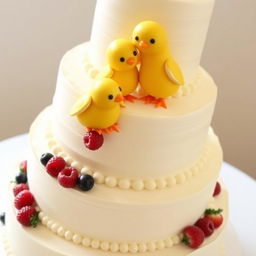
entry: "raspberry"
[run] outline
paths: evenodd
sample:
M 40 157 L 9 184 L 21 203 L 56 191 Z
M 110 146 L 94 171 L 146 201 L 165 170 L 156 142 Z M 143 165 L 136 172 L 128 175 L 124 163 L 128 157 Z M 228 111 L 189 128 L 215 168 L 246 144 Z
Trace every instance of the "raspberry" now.
M 16 185 L 13 189 L 14 196 L 17 196 L 21 191 L 25 190 L 29 190 L 29 188 L 27 184 L 25 184 L 21 183 L 21 184 Z
M 25 206 L 18 211 L 17 215 L 17 219 L 19 223 L 25 226 L 31 226 L 36 227 L 39 221 L 39 217 L 38 216 L 39 212 L 37 212 L 35 208 L 30 206 Z
M 78 178 L 78 172 L 75 168 L 70 167 L 63 169 L 58 175 L 58 181 L 60 185 L 66 188 L 72 188 L 76 186 Z
M 83 140 L 86 147 L 87 148 L 91 150 L 96 150 L 100 148 L 103 145 L 104 139 L 103 135 L 98 133 L 97 131 L 91 131 L 89 132 L 84 134 Z
M 214 197 L 218 196 L 221 192 L 221 186 L 219 182 L 217 182 L 215 188 L 213 195 L 213 197 Z
M 24 190 L 20 192 L 15 198 L 15 199 L 14 203 L 16 208 L 19 209 L 20 209 L 25 206 L 29 206 L 33 205 L 33 204 L 35 201 L 33 194 L 29 191 L 28 190 Z
M 205 235 L 205 237 L 211 236 L 214 231 L 214 225 L 212 221 L 207 217 L 206 217 L 199 219 L 195 224 L 195 226 L 199 227 L 204 233 Z
M 183 231 L 184 236 L 182 240 L 182 242 L 192 248 L 198 248 L 203 242 L 205 237 L 204 233 L 201 229 L 196 226 L 187 226 Z
M 61 157 L 52 157 L 48 162 L 46 166 L 46 169 L 49 174 L 54 177 L 57 177 L 60 171 L 62 171 L 65 167 L 66 163 L 64 159 Z

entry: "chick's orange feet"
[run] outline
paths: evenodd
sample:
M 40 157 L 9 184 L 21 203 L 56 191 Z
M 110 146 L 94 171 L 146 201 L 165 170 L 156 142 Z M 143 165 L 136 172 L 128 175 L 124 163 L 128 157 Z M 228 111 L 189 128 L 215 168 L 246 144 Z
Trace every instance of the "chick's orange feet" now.
M 137 100 L 138 100 L 138 98 L 132 95 L 129 94 L 124 96 L 125 101 L 127 101 L 133 103 Z
M 156 108 L 162 107 L 167 109 L 167 105 L 165 99 L 163 98 L 156 98 L 150 95 L 146 95 L 148 96 L 141 97 L 140 100 L 144 102 L 146 104 L 151 104 L 155 105 Z
M 117 123 L 116 123 L 111 126 L 107 128 L 102 129 L 86 128 L 86 132 L 95 131 L 100 134 L 106 133 L 104 134 L 110 134 L 112 132 L 120 132 L 120 130 Z

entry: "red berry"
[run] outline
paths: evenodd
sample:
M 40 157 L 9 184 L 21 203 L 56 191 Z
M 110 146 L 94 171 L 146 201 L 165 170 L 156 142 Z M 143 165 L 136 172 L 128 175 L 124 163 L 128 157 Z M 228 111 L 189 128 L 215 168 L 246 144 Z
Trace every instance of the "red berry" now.
M 21 191 L 25 190 L 29 190 L 29 188 L 27 184 L 22 183 L 17 185 L 16 185 L 13 189 L 14 196 L 17 196 Z
M 206 209 L 205 214 L 206 217 L 210 219 L 213 223 L 215 228 L 217 228 L 221 226 L 223 222 L 223 218 L 222 214 L 221 214 L 223 210 L 221 209 L 216 210 L 214 209 Z
M 184 236 L 183 237 L 182 242 L 192 248 L 198 248 L 203 242 L 205 237 L 204 233 L 201 229 L 196 226 L 187 226 L 183 231 Z
M 220 194 L 221 190 L 221 186 L 219 182 L 217 182 L 215 188 L 213 195 L 213 197 L 218 196 Z
M 103 135 L 98 133 L 97 131 L 91 131 L 89 132 L 84 134 L 83 140 L 86 147 L 91 150 L 96 150 L 100 148 L 103 145 L 104 139 Z
M 21 162 L 19 166 L 20 171 L 26 173 L 27 173 L 27 160 L 25 160 Z
M 66 163 L 64 159 L 61 157 L 52 157 L 48 162 L 46 166 L 46 169 L 49 174 L 54 177 L 57 177 L 60 171 L 62 171 L 65 167 Z
M 19 223 L 25 226 L 31 226 L 36 227 L 39 221 L 39 217 L 38 216 L 39 212 L 36 211 L 36 209 L 30 206 L 25 206 L 18 211 L 17 215 L 17 219 Z
M 76 186 L 78 178 L 78 172 L 75 168 L 70 167 L 63 169 L 58 175 L 58 180 L 60 185 L 66 188 L 72 188 Z
M 16 208 L 19 209 L 20 209 L 25 206 L 29 206 L 33 205 L 33 204 L 35 201 L 33 194 L 29 191 L 28 190 L 24 190 L 20 192 L 15 198 L 15 199 L 14 203 Z
M 211 236 L 214 231 L 214 225 L 212 221 L 207 217 L 206 217 L 199 219 L 195 224 L 195 226 L 199 227 L 204 233 L 205 235 L 205 237 L 207 237 Z

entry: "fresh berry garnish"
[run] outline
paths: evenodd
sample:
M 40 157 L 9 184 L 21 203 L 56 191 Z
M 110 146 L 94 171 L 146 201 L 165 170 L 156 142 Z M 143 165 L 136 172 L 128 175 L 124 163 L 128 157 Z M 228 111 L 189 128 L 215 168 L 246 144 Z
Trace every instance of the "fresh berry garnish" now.
M 25 190 L 29 190 L 29 188 L 27 184 L 25 184 L 21 183 L 21 184 L 16 185 L 13 189 L 14 196 L 17 196 L 21 191 Z
M 216 210 L 214 209 L 206 209 L 205 214 L 205 216 L 211 220 L 212 220 L 213 223 L 215 228 L 217 228 L 221 226 L 223 222 L 223 217 L 221 213 L 224 211 L 221 209 Z
M 58 174 L 58 181 L 60 185 L 66 188 L 72 188 L 76 186 L 78 178 L 78 172 L 75 168 L 69 167 L 68 167 L 64 169 Z
M 84 143 L 86 147 L 87 148 L 91 150 L 96 150 L 100 148 L 103 145 L 104 139 L 103 135 L 98 133 L 97 131 L 91 131 L 86 133 L 85 133 L 83 138 L 84 142 Z
M 47 171 L 51 176 L 56 177 L 57 177 L 61 170 L 62 171 L 65 167 L 66 163 L 64 159 L 61 157 L 52 157 L 48 162 L 46 166 Z
M 203 242 L 205 237 L 204 233 L 199 227 L 195 226 L 187 226 L 183 231 L 183 237 L 182 242 L 192 248 L 198 248 Z
M 204 233 L 205 237 L 207 237 L 211 236 L 214 231 L 214 227 L 215 228 L 213 223 L 211 219 L 207 217 L 204 217 L 200 219 L 195 223 L 195 226 L 199 227 Z
M 41 157 L 40 161 L 42 164 L 42 165 L 46 166 L 49 160 L 53 157 L 55 157 L 50 153 L 44 153 Z
M 4 226 L 5 224 L 5 212 L 2 212 L 0 215 L 0 221 Z
M 218 196 L 220 194 L 221 190 L 221 186 L 219 182 L 217 182 L 215 188 L 213 195 L 213 197 Z
M 24 190 L 20 192 L 15 198 L 15 199 L 14 203 L 16 208 L 19 209 L 23 208 L 25 206 L 32 206 L 34 204 L 35 200 L 33 195 L 30 191 L 26 190 Z
M 19 166 L 20 171 L 24 173 L 27 173 L 27 160 L 25 160 L 21 162 Z
M 25 206 L 18 211 L 17 215 L 17 219 L 19 223 L 25 226 L 29 226 L 36 227 L 39 221 L 39 216 L 38 218 L 39 212 L 37 212 L 35 208 L 30 206 Z
M 78 186 L 81 190 L 86 191 L 88 191 L 92 189 L 94 185 L 94 179 L 91 175 L 85 174 L 83 175 L 81 175 L 78 180 Z
M 27 174 L 22 172 L 20 173 L 17 175 L 16 175 L 15 179 L 17 184 L 22 184 L 23 182 L 23 184 L 27 183 Z

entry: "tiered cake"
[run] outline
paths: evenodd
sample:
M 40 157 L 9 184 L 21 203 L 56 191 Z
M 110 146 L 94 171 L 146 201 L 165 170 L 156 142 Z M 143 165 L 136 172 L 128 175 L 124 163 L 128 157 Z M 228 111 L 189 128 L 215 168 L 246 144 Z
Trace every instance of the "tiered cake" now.
M 40 256 L 98 256 L 131 254 L 162 256 L 218 256 L 225 255 L 223 237 L 228 216 L 227 195 L 224 187 L 218 196 L 213 197 L 222 161 L 222 151 L 218 139 L 210 127 L 217 94 L 217 89 L 211 77 L 199 64 L 214 3 L 214 0 L 98 0 L 93 25 L 91 40 L 70 50 L 63 58 L 60 65 L 56 90 L 52 105 L 48 107 L 37 117 L 30 130 L 31 151 L 28 160 L 28 176 L 29 188 L 35 199 L 40 210 L 39 217 L 41 222 L 35 229 L 21 226 L 16 219 L 17 210 L 11 203 L 7 215 L 7 227 L 10 246 L 15 256 L 35 255 Z M 104 134 L 104 144 L 97 150 L 90 150 L 85 147 L 83 140 L 85 128 L 78 119 L 69 114 L 78 99 L 89 94 L 107 64 L 106 52 L 111 42 L 119 38 L 125 38 L 134 42 L 133 31 L 137 24 L 150 20 L 162 25 L 168 36 L 169 48 L 183 75 L 185 82 L 176 93 L 167 99 L 166 108 L 156 108 L 139 100 L 126 103 L 126 107 L 122 109 L 118 121 L 119 133 Z M 41 155 L 47 152 L 64 159 L 66 165 L 78 170 L 78 174 L 93 178 L 95 184 L 86 182 L 84 190 L 76 188 L 67 188 L 59 184 L 58 180 L 47 173 Z M 196 249 L 190 248 L 183 243 L 191 244 L 193 239 L 188 237 L 184 228 L 194 225 L 196 221 L 202 217 L 207 208 L 216 209 L 222 208 L 223 223 Z M 142 69 L 144 56 L 139 47 L 138 53 Z M 87 108 L 88 103 L 83 103 L 83 110 Z M 140 92 L 132 94 L 139 98 Z M 151 39 L 151 44 L 159 42 Z

